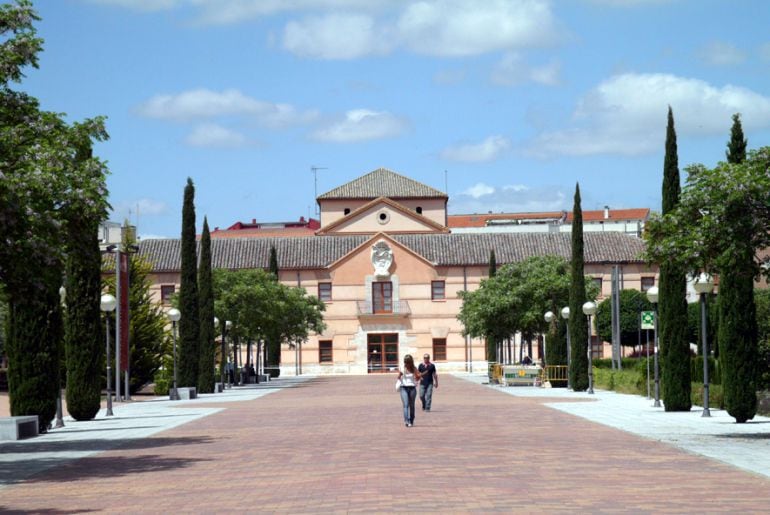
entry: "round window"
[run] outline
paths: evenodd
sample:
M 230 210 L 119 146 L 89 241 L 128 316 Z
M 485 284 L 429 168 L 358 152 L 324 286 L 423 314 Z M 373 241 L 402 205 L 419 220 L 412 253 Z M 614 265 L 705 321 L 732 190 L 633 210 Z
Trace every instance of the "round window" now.
M 388 223 L 389 219 L 390 218 L 388 213 L 383 211 L 378 214 L 378 220 L 380 224 L 384 224 Z

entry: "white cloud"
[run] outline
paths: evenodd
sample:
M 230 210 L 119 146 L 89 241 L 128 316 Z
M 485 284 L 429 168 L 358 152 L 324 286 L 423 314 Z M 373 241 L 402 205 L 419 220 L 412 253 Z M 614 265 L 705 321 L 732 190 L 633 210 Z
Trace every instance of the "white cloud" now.
M 657 150 L 661 147 L 665 134 L 666 114 L 668 106 L 672 106 L 678 135 L 714 135 L 728 132 L 732 113 L 741 112 L 744 130 L 770 127 L 770 98 L 741 87 L 730 85 L 715 87 L 705 81 L 666 74 L 622 74 L 610 78 L 597 86 L 581 99 L 573 115 L 572 126 L 562 130 L 543 133 L 524 149 L 526 153 L 540 156 L 610 154 L 637 155 Z
M 326 59 L 353 59 L 372 54 L 386 54 L 390 49 L 392 38 L 387 35 L 384 30 L 376 28 L 374 19 L 366 15 L 345 15 L 333 14 L 327 16 L 307 19 L 303 21 L 292 21 L 287 24 L 284 30 L 283 45 L 285 49 L 299 56 Z
M 280 127 L 308 123 L 317 117 L 317 111 L 298 111 L 293 105 L 260 101 L 246 95 L 235 89 L 230 89 L 219 92 L 203 89 L 196 89 L 174 94 L 156 95 L 139 106 L 136 112 L 146 117 L 169 120 L 184 121 L 199 119 L 208 119 L 226 116 L 243 116 L 253 118 L 264 125 L 272 127 Z
M 339 11 L 375 12 L 392 6 L 392 0 L 188 0 L 194 5 L 201 9 L 200 22 L 206 24 L 216 24 L 220 25 L 243 22 L 244 20 L 286 13 L 301 11 L 310 12 Z
M 613 7 L 631 7 L 649 5 L 654 5 L 674 2 L 676 0 L 585 0 L 591 3 Z
M 134 219 L 149 216 L 159 216 L 168 213 L 168 205 L 164 202 L 148 198 L 140 198 L 138 199 L 118 202 L 113 205 L 111 219 L 116 219 L 121 221 L 125 219 Z
M 483 183 L 477 183 L 477 184 L 466 190 L 462 192 L 462 194 L 470 196 L 476 199 L 484 195 L 488 195 L 495 192 L 494 188 Z
M 493 83 L 506 86 L 511 86 L 521 84 L 527 82 L 533 82 L 544 85 L 553 86 L 559 84 L 561 67 L 560 63 L 554 60 L 542 66 L 530 66 L 518 53 L 508 52 L 497 64 L 491 74 L 491 79 Z
M 336 143 L 349 143 L 394 137 L 404 132 L 408 126 L 405 120 L 387 112 L 380 112 L 362 109 L 348 111 L 343 118 L 322 129 L 315 132 L 312 136 L 317 140 Z
M 702 48 L 698 53 L 700 59 L 708 64 L 716 66 L 724 66 L 735 65 L 743 63 L 747 58 L 746 53 L 735 46 L 729 43 L 718 41 L 714 41 Z
M 569 207 L 570 201 L 570 196 L 558 187 L 550 186 L 533 188 L 523 185 L 509 185 L 498 188 L 479 183 L 457 195 L 450 196 L 449 208 L 453 213 L 526 212 L 560 211 Z
M 477 144 L 461 144 L 454 146 L 447 147 L 440 152 L 440 157 L 446 160 L 464 162 L 487 162 L 492 161 L 498 158 L 506 151 L 510 148 L 510 141 L 505 137 L 498 135 L 494 135 Z
M 397 26 L 400 36 L 408 47 L 418 53 L 439 56 L 467 56 L 505 49 L 538 46 L 553 42 L 556 38 L 556 29 L 549 3 L 543 0 L 487 0 L 483 2 L 466 2 L 458 0 L 431 0 L 411 3 L 400 16 Z
M 199 147 L 226 148 L 237 148 L 249 144 L 247 138 L 242 134 L 217 124 L 208 123 L 206 124 L 197 125 L 184 141 L 189 145 Z

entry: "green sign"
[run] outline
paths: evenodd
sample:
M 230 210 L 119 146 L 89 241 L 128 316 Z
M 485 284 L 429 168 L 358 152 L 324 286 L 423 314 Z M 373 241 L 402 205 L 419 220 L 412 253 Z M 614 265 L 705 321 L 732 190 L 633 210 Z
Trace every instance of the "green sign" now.
M 641 311 L 641 329 L 654 329 L 654 311 Z

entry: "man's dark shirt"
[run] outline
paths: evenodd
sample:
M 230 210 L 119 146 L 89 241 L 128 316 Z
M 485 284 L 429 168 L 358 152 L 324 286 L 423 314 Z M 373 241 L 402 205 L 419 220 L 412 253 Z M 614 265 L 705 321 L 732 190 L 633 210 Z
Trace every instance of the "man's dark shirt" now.
M 435 364 L 431 363 L 428 365 L 423 364 L 425 363 L 420 363 L 418 370 L 421 374 L 421 385 L 426 386 L 433 384 L 434 375 L 436 372 Z

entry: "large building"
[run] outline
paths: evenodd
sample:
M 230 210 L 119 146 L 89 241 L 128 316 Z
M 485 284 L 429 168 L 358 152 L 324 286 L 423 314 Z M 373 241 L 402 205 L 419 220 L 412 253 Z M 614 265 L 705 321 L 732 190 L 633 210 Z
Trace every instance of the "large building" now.
M 326 303 L 325 322 L 328 328 L 297 347 L 284 344 L 281 357 L 281 374 L 294 375 L 300 362 L 304 374 L 362 374 L 385 371 L 397 367 L 403 354 L 430 353 L 442 370 L 483 369 L 486 365 L 483 341 L 464 337 L 457 317 L 461 307 L 458 291 L 476 289 L 487 274 L 490 251 L 494 250 L 499 266 L 539 255 L 557 255 L 570 260 L 570 234 L 561 232 L 525 233 L 455 233 L 448 227 L 447 194 L 392 171 L 380 168 L 319 196 L 320 224 L 314 235 L 236 238 L 231 237 L 212 239 L 213 267 L 227 269 L 268 268 L 270 246 L 276 247 L 281 283 L 302 287 Z M 585 272 L 599 283 L 604 296 L 609 294 L 612 267 L 619 266 L 625 288 L 645 289 L 656 282 L 656 270 L 647 267 L 641 258 L 643 241 L 622 232 L 586 232 L 585 237 Z M 159 300 L 164 302 L 179 286 L 180 240 L 147 240 L 140 243 L 141 253 L 153 263 L 154 288 Z M 603 353 L 603 346 L 597 345 L 596 354 Z

